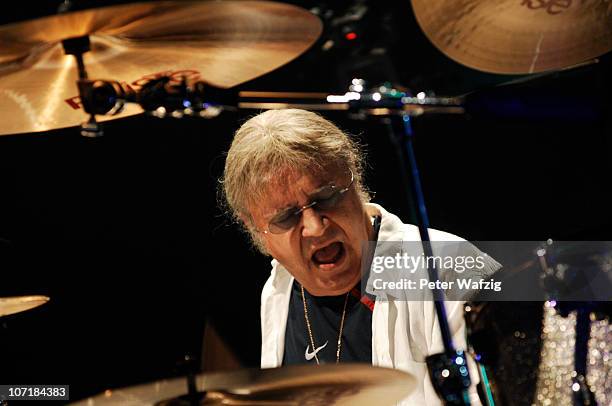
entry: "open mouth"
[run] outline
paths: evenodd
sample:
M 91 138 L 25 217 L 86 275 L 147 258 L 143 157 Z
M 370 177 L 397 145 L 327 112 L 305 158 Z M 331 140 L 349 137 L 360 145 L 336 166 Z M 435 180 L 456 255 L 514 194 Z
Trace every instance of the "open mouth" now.
M 331 244 L 315 251 L 312 257 L 312 261 L 318 266 L 322 268 L 330 268 L 334 266 L 344 257 L 345 251 L 343 243 L 339 242 L 335 242 Z

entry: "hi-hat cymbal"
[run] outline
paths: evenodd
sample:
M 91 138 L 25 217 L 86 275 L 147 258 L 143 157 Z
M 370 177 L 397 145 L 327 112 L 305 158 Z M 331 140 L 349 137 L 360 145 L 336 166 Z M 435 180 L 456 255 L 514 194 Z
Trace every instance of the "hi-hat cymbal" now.
M 452 59 L 467 66 L 487 72 L 509 74 L 525 74 L 567 68 L 581 63 L 612 50 L 612 2 L 600 0 L 566 0 L 562 1 L 528 0 L 453 0 L 411 0 L 418 23 L 435 46 Z
M 408 395 L 416 386 L 416 379 L 407 373 L 391 369 L 375 367 L 364 364 L 342 364 L 317 366 L 303 365 L 261 370 L 247 369 L 231 372 L 200 375 L 195 378 L 198 391 L 207 391 L 199 403 L 203 405 L 363 405 L 393 405 Z M 191 405 L 185 398 L 177 398 L 186 394 L 187 386 L 185 378 L 167 380 L 116 390 L 109 390 L 98 396 L 80 401 L 72 405 L 94 406 L 117 405 L 125 406 L 138 405 Z
M 8 297 L 0 298 L 0 317 L 17 313 L 31 309 L 42 305 L 49 301 L 49 297 L 43 296 L 22 296 L 18 297 Z
M 75 82 L 77 78 L 75 58 L 64 54 L 61 40 L 89 34 L 91 42 L 91 51 L 84 54 L 84 60 L 90 78 L 122 81 L 136 87 L 148 79 L 164 74 L 178 76 L 183 74 L 192 79 L 201 79 L 221 88 L 229 88 L 274 70 L 298 56 L 314 43 L 320 34 L 322 27 L 320 20 L 308 11 L 292 5 L 265 1 L 228 0 L 224 1 L 167 1 L 129 4 L 74 12 L 0 26 L 0 135 L 43 131 L 77 125 L 87 118 L 79 104 L 78 93 Z M 130 106 L 116 118 L 141 112 L 140 107 Z

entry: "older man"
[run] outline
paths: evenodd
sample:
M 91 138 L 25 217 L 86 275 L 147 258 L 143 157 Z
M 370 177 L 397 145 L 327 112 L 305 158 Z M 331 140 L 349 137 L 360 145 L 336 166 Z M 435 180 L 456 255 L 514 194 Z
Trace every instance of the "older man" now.
M 374 365 L 402 369 L 414 375 L 421 383 L 405 404 L 441 404 L 427 377 L 426 355 L 443 351 L 433 304 L 429 301 L 382 301 L 361 292 L 362 264 L 365 260 L 364 243 L 368 241 L 420 241 L 417 227 L 403 224 L 398 217 L 371 203 L 362 179 L 363 159 L 357 144 L 333 124 L 315 113 L 291 109 L 268 111 L 251 118 L 237 132 L 226 159 L 223 189 L 228 207 L 235 218 L 249 233 L 255 246 L 263 253 L 273 257 L 271 275 L 263 290 L 261 307 L 262 339 L 261 367 L 265 368 L 302 363 L 368 362 Z M 459 347 L 465 347 L 462 303 L 449 301 L 447 307 L 452 332 Z M 431 230 L 433 241 L 456 241 L 461 239 L 450 234 Z M 499 265 L 492 260 L 483 273 L 492 273 Z

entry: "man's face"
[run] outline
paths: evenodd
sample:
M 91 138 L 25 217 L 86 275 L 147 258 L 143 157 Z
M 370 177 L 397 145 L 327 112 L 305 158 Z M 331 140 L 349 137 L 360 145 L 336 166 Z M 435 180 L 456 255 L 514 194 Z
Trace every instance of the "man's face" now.
M 268 186 L 265 200 L 251 208 L 250 212 L 255 226 L 259 231 L 267 251 L 285 267 L 309 293 L 318 296 L 340 295 L 348 291 L 359 282 L 361 273 L 362 244 L 369 239 L 372 227 L 364 206 L 353 185 L 342 195 L 333 209 L 322 210 L 316 205 L 303 211 L 295 226 L 282 234 L 263 233 L 268 227 L 270 220 L 283 214 L 290 207 L 302 207 L 322 197 L 321 193 L 331 184 L 339 188 L 347 187 L 351 179 L 350 172 L 335 170 L 316 175 L 291 172 L 284 173 L 279 186 Z

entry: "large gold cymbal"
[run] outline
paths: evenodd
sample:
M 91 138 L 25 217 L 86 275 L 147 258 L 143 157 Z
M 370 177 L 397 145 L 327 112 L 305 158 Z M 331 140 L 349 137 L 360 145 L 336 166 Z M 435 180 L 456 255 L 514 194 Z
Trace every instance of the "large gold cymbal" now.
M 37 296 L 29 296 L 7 297 L 0 297 L 0 317 L 17 313 L 24 311 L 43 305 L 49 301 L 49 297 L 45 296 L 35 295 Z
M 90 35 L 91 51 L 83 54 L 89 78 L 122 81 L 136 86 L 147 78 L 163 73 L 186 73 L 192 78 L 200 78 L 220 88 L 229 88 L 274 70 L 298 56 L 314 43 L 320 34 L 322 27 L 318 17 L 296 6 L 266 1 L 228 0 L 224 1 L 170 1 L 130 4 L 80 11 L 2 26 L 0 26 L 0 135 L 40 131 L 73 126 L 85 121 L 86 116 L 78 104 L 77 77 L 74 58 L 64 54 L 60 40 L 86 35 Z M 118 118 L 141 112 L 137 106 L 129 106 Z
M 206 396 L 201 401 L 201 405 L 283 405 L 343 405 L 347 406 L 372 405 L 394 405 L 413 391 L 417 383 L 413 376 L 401 371 L 362 364 L 340 364 L 338 365 L 303 365 L 261 370 L 247 369 L 230 372 L 200 375 L 196 377 L 196 387 L 198 391 L 207 391 Z M 186 378 L 159 381 L 123 389 L 109 390 L 102 394 L 73 404 L 86 406 L 175 405 L 191 404 L 184 400 L 180 402 L 177 398 L 187 393 Z
M 507 74 L 525 74 L 565 68 L 579 64 L 612 50 L 612 2 L 604 0 L 411 0 L 418 23 L 435 46 L 452 59 L 467 66 L 487 72 Z

